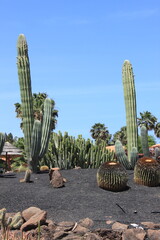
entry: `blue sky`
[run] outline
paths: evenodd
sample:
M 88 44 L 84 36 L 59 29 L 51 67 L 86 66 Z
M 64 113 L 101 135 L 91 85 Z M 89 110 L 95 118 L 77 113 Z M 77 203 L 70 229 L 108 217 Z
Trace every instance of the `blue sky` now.
M 128 59 L 132 64 L 135 77 L 136 92 L 137 98 L 137 116 L 141 112 L 148 110 L 160 120 L 159 96 L 160 92 L 160 0 L 100 0 L 48 0 L 44 1 L 30 0 L 26 1 L 14 0 L 1 0 L 0 17 L 1 28 L 0 49 L 0 79 L 1 83 L 0 104 L 0 114 L 1 118 L 0 131 L 12 134 L 19 137 L 23 136 L 19 126 L 20 120 L 16 118 L 14 103 L 20 102 L 20 96 L 16 62 L 17 51 L 16 46 L 18 35 L 24 33 L 28 42 L 32 82 L 32 93 L 45 92 L 55 100 L 56 104 L 55 108 L 59 111 L 58 123 L 55 131 L 67 132 L 71 135 L 76 136 L 81 133 L 85 138 L 90 138 L 90 132 L 91 126 L 98 122 L 103 123 L 107 126 L 110 133 L 113 134 L 126 124 L 122 80 L 122 67 L 124 60 Z

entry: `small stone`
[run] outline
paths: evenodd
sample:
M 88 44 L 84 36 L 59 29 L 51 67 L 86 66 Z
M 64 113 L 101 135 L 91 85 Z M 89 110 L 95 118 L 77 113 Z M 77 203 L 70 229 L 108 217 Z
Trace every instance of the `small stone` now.
M 92 227 L 94 224 L 93 220 L 89 218 L 86 218 L 81 220 L 80 219 L 79 224 L 82 226 L 88 228 Z
M 148 229 L 147 233 L 150 240 L 156 240 L 160 239 L 160 230 L 156 230 Z
M 65 237 L 69 234 L 66 232 L 62 231 L 59 231 L 55 232 L 53 236 L 54 236 L 54 240 L 63 239 L 65 238 L 63 237 Z
M 108 225 L 115 223 L 113 222 L 115 221 L 107 220 L 106 223 Z
M 126 229 L 122 234 L 122 240 L 134 240 L 132 239 L 139 240 L 144 240 L 146 236 L 146 232 L 144 230 L 137 228 L 137 229 L 135 228 L 133 229 Z
M 69 231 L 73 229 L 75 225 L 75 222 L 63 221 L 61 222 L 60 222 L 57 224 L 56 231 Z
M 39 226 L 38 225 L 39 222 L 41 226 L 42 225 L 46 223 L 47 212 L 45 211 L 40 210 L 42 211 L 40 212 L 39 212 L 31 217 L 31 218 L 22 225 L 21 228 L 22 231 L 27 231 L 31 229 L 34 229 Z
M 154 228 L 154 225 L 156 225 L 152 222 L 142 222 L 140 223 L 148 228 Z
M 84 239 L 87 240 L 101 240 L 102 238 L 96 234 L 94 233 L 88 232 L 90 233 L 86 233 L 84 236 Z
M 83 235 L 89 231 L 89 229 L 78 224 L 77 226 L 73 231 L 73 232 L 78 234 Z
M 51 183 L 54 188 L 59 188 L 64 186 L 64 183 L 63 178 L 61 174 L 58 170 L 54 170 L 56 171 L 53 171 L 52 176 Z
M 112 229 L 115 230 L 124 230 L 128 229 L 129 226 L 128 225 L 117 222 L 116 222 L 112 225 Z
M 22 216 L 25 220 L 26 221 L 27 221 L 34 215 L 42 211 L 40 208 L 35 207 L 32 207 L 28 208 L 23 211 L 22 212 Z

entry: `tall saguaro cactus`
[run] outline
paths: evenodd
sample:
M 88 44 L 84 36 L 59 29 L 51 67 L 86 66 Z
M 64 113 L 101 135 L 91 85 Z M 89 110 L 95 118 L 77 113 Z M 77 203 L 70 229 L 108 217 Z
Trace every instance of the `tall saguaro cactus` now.
M 137 127 L 137 120 L 136 101 L 136 93 L 135 89 L 134 76 L 132 67 L 131 63 L 127 60 L 125 60 L 123 65 L 122 72 L 123 88 L 124 92 L 124 96 L 126 115 L 127 135 L 128 156 L 128 158 L 129 162 L 130 160 L 131 152 L 133 147 L 137 147 L 138 132 Z
M 34 120 L 33 103 L 31 83 L 30 66 L 28 54 L 28 48 L 26 40 L 24 35 L 20 34 L 18 38 L 17 48 L 18 52 L 17 62 L 19 82 L 21 95 L 21 100 L 22 114 L 23 124 L 24 140 L 26 156 L 29 170 L 30 170 L 36 173 L 37 169 L 38 160 L 43 157 L 47 149 L 50 136 L 52 115 L 53 103 L 51 99 L 45 99 L 44 106 L 42 122 L 38 120 Z M 29 181 L 30 177 L 29 179 L 27 172 L 25 176 L 26 181 Z
M 20 89 L 21 98 L 21 102 L 23 119 L 23 123 L 24 141 L 25 150 L 26 156 L 28 163 L 29 168 L 31 168 L 31 159 L 32 161 L 31 154 L 31 137 L 34 119 L 33 112 L 32 90 L 31 84 L 30 65 L 28 53 L 28 48 L 26 39 L 24 35 L 20 34 L 18 39 L 17 46 L 17 53 L 18 51 L 17 61 L 18 73 Z

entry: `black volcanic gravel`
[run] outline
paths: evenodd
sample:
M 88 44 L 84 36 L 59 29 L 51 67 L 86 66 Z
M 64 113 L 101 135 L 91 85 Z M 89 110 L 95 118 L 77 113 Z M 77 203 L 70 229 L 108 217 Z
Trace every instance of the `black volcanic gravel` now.
M 0 208 L 6 208 L 8 212 L 16 212 L 21 211 L 31 206 L 35 206 L 47 211 L 48 217 L 56 222 L 65 221 L 78 221 L 81 219 L 88 217 L 94 220 L 96 227 L 106 227 L 105 221 L 109 219 L 116 221 L 119 221 L 123 223 L 139 223 L 143 221 L 147 221 L 160 222 L 160 187 L 149 187 L 135 184 L 133 181 L 133 171 L 128 171 L 129 177 L 128 185 L 130 188 L 125 191 L 116 193 L 104 190 L 97 186 L 96 177 L 97 169 L 74 169 L 70 170 L 61 170 L 62 176 L 67 179 L 65 187 L 56 189 L 51 186 L 48 173 L 38 174 L 32 174 L 33 183 L 21 183 L 18 181 L 24 177 L 24 173 L 18 173 L 13 177 L 0 177 L 0 190 L 1 194 L 0 201 Z M 153 212 L 159 212 L 157 213 L 151 213 Z

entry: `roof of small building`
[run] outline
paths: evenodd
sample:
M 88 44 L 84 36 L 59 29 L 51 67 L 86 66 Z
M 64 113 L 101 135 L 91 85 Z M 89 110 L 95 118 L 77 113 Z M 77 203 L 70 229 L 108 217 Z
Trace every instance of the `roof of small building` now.
M 21 156 L 23 154 L 21 149 L 20 149 L 16 147 L 10 143 L 9 142 L 5 142 L 3 149 L 0 155 L 3 156 L 5 156 L 7 152 L 7 155 L 17 155 Z

